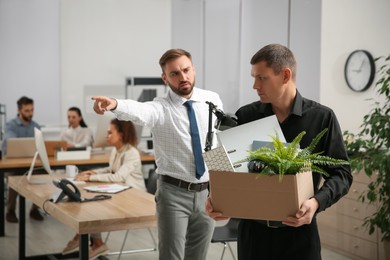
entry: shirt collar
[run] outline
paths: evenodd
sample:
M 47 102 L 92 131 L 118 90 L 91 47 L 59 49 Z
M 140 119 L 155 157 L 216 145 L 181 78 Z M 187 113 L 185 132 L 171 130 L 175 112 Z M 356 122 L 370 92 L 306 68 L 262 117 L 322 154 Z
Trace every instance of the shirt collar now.
M 175 93 L 170 89 L 169 90 L 168 94 L 171 100 L 175 103 L 183 105 L 186 101 L 188 101 L 187 99 L 181 96 L 180 96 Z M 201 98 L 198 89 L 195 87 L 194 86 L 193 91 L 191 98 L 188 100 L 192 100 L 195 102 L 201 102 Z
M 127 151 L 130 145 L 131 144 L 124 144 L 121 148 L 117 150 L 117 153 L 124 153 L 122 152 Z
M 26 125 L 21 121 L 21 120 L 19 116 L 17 116 L 16 119 L 16 123 L 20 126 L 25 126 L 29 125 L 33 122 L 31 121 L 33 120 L 29 121 L 30 122 Z
M 16 118 L 16 123 L 19 125 L 23 125 L 23 124 L 20 118 L 19 117 L 18 115 Z
M 292 110 L 290 114 L 294 114 L 298 116 L 302 116 L 303 104 L 303 99 L 301 95 L 297 89 L 296 94 L 296 96 L 294 102 Z
M 301 95 L 297 89 L 296 94 L 296 96 L 294 100 L 293 106 L 291 111 L 290 114 L 294 114 L 298 116 L 302 116 L 303 104 L 303 99 Z M 270 103 L 262 103 L 262 104 L 260 107 L 260 112 L 267 115 L 273 115 L 272 106 Z

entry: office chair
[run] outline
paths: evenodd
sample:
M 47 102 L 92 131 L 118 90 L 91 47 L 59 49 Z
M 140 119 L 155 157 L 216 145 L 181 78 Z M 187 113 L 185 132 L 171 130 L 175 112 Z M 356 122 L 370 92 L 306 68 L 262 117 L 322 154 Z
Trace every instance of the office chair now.
M 214 243 L 222 243 L 224 246 L 220 260 L 221 259 L 222 260 L 224 256 L 227 246 L 234 260 L 236 259 L 235 255 L 229 242 L 233 242 L 237 241 L 238 227 L 239 221 L 241 220 L 237 219 L 231 218 L 226 225 L 223 226 L 215 227 L 211 242 Z
M 107 254 L 109 255 L 114 255 L 118 254 L 118 260 L 120 259 L 122 254 L 136 253 L 145 252 L 149 252 L 156 251 L 157 249 L 157 243 L 150 228 L 146 228 L 153 242 L 154 247 L 152 248 L 123 251 L 128 235 L 128 234 L 130 230 L 127 230 L 119 252 L 111 252 Z M 154 169 L 149 170 L 149 177 L 145 182 L 147 190 L 147 192 L 154 195 L 156 191 L 157 187 L 157 177 L 158 177 Z M 107 243 L 110 233 L 109 231 L 105 240 L 105 243 Z

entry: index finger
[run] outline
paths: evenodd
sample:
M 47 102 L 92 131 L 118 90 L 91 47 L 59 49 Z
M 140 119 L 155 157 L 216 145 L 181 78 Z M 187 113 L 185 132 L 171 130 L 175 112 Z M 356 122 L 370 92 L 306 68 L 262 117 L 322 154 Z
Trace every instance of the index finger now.
M 90 98 L 95 101 L 99 101 L 100 99 L 100 101 L 107 100 L 107 97 L 105 96 L 94 96 Z

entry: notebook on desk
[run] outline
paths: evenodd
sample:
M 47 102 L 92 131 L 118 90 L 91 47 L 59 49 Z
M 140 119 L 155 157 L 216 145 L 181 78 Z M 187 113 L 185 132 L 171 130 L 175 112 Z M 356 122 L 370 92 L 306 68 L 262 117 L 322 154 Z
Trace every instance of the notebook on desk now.
M 95 185 L 91 186 L 83 187 L 84 189 L 90 192 L 109 193 L 117 193 L 127 189 L 131 188 L 131 186 L 126 186 L 118 184 L 102 184 L 100 185 Z
M 11 138 L 7 139 L 7 150 L 5 157 L 8 158 L 33 158 L 36 151 L 35 142 L 34 136 L 30 138 Z

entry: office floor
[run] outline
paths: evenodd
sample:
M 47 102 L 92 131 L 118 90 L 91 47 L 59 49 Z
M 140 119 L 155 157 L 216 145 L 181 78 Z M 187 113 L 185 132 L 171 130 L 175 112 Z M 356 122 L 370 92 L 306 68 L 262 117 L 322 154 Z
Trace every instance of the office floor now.
M 49 216 L 45 216 L 44 222 L 39 222 L 32 220 L 28 217 L 26 222 L 27 230 L 27 255 L 31 255 L 61 252 L 63 248 L 74 235 L 71 230 L 61 223 Z M 0 238 L 0 260 L 10 260 L 17 259 L 18 245 L 18 225 L 6 222 L 5 230 L 6 236 Z M 125 249 L 126 250 L 149 248 L 153 247 L 153 242 L 146 229 L 130 230 Z M 119 249 L 125 235 L 125 231 L 116 231 L 111 233 L 110 237 L 107 244 L 111 252 L 115 252 Z M 158 254 L 155 250 L 154 252 L 148 252 L 122 255 L 121 259 L 126 260 L 153 260 L 158 259 Z M 211 260 L 220 259 L 223 248 L 223 244 L 211 244 L 209 248 L 207 260 Z M 322 252 L 323 260 L 352 260 L 351 258 L 345 257 L 323 248 Z M 233 259 L 229 251 L 227 249 L 223 260 L 229 260 Z M 151 230 L 157 240 L 156 227 Z M 31 204 L 27 203 L 26 213 L 28 214 Z M 236 243 L 231 243 L 234 252 L 236 252 Z M 117 255 L 108 256 L 109 259 L 117 259 Z M 106 236 L 106 233 L 103 233 L 103 240 Z

